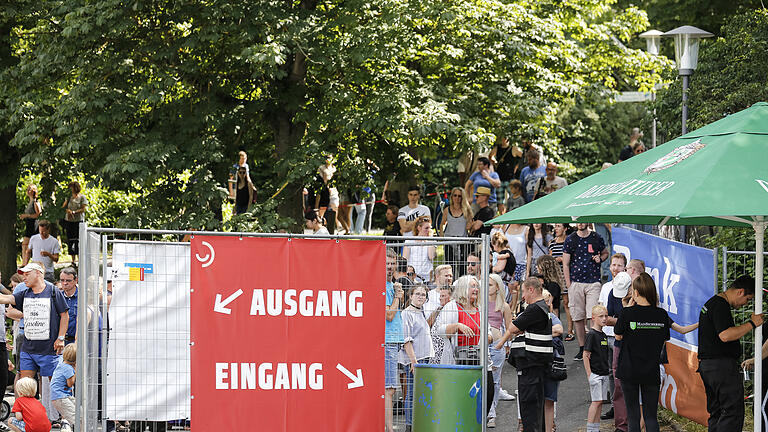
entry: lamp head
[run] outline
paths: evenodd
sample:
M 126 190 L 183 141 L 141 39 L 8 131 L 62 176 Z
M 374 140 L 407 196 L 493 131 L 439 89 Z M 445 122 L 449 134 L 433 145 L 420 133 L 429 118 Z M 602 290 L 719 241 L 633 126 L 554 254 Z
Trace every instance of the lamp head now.
M 642 38 L 646 40 L 647 48 L 647 52 L 653 55 L 659 55 L 660 49 L 660 44 L 661 38 L 664 33 L 660 31 L 656 30 L 650 30 L 638 35 Z
M 667 32 L 662 35 L 666 37 L 673 37 L 675 45 L 675 53 L 676 65 L 680 75 L 691 75 L 697 66 L 699 43 L 700 39 L 705 38 L 712 37 L 713 34 L 698 28 L 691 26 L 682 26 Z

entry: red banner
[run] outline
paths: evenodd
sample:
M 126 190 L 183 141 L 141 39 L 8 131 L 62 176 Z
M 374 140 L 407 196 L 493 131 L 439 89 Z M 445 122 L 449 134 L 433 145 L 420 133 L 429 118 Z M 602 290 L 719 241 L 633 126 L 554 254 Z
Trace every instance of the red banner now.
M 368 241 L 195 236 L 191 242 L 191 392 L 191 423 L 194 431 L 302 431 L 378 430 L 384 424 L 382 396 L 384 387 L 383 361 L 385 290 L 385 248 L 381 242 Z

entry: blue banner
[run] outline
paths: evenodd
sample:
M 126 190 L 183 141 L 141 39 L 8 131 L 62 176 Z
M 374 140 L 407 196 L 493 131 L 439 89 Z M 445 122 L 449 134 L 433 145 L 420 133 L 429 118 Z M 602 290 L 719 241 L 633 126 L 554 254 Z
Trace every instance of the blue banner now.
M 640 259 L 645 262 L 646 270 L 655 281 L 659 295 L 659 306 L 666 310 L 674 322 L 682 326 L 698 322 L 700 310 L 704 303 L 715 294 L 714 250 L 694 246 L 669 240 L 631 229 L 614 227 L 612 231 L 613 252 L 626 254 L 627 260 Z M 698 329 L 685 335 L 672 331 L 672 339 L 697 347 Z

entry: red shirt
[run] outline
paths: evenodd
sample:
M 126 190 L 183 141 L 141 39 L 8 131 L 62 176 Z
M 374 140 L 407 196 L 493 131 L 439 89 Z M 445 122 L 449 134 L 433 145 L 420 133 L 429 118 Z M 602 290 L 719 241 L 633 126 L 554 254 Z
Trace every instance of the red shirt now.
M 21 397 L 16 399 L 11 413 L 21 412 L 25 427 L 25 432 L 51 432 L 51 424 L 48 418 L 44 407 L 37 399 L 29 397 Z
M 478 345 L 480 334 L 480 313 L 478 309 L 473 313 L 467 312 L 462 306 L 457 303 L 458 310 L 459 312 L 458 323 L 465 324 L 473 330 L 475 336 L 471 337 L 466 336 L 460 331 L 458 331 L 458 346 Z

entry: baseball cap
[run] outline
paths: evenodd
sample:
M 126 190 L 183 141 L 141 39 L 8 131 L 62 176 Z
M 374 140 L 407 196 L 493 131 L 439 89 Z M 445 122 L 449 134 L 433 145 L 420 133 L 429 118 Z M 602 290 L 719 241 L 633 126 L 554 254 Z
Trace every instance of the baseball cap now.
M 19 274 L 24 274 L 33 270 L 36 270 L 43 274 L 46 272 L 44 270 L 39 264 L 30 262 L 27 265 L 20 269 L 18 271 Z
M 490 188 L 481 186 L 479 187 L 478 187 L 475 193 L 475 195 L 486 195 L 490 196 L 491 194 Z
M 626 296 L 628 292 L 629 287 L 632 281 L 631 276 L 626 272 L 619 272 L 614 278 L 612 282 L 613 291 L 613 295 L 618 298 L 622 298 Z

